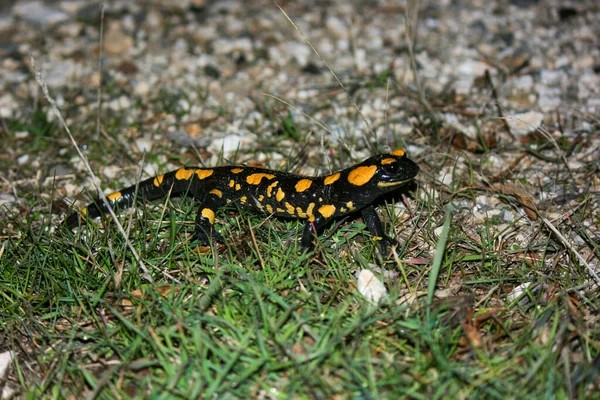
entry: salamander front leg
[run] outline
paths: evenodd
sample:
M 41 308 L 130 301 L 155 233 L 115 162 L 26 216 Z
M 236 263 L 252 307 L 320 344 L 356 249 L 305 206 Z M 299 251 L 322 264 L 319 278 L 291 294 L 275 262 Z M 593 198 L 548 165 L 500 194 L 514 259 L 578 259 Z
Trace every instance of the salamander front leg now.
M 387 255 L 388 248 L 392 247 L 398 244 L 396 240 L 386 235 L 383 228 L 382 224 L 373 206 L 367 206 L 361 210 L 362 216 L 374 240 L 380 240 L 380 248 L 382 256 Z

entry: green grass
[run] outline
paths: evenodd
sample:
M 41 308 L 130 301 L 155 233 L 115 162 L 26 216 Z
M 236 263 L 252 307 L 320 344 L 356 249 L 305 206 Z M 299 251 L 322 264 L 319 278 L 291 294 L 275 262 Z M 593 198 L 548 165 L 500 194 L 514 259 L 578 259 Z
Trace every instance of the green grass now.
M 347 235 L 362 239 L 364 228 L 360 222 L 344 224 L 337 232 L 326 232 L 316 254 L 302 254 L 295 239 L 301 231 L 300 223 L 269 220 L 242 212 L 238 215 L 219 214 L 222 230 L 232 244 L 217 254 L 200 254 L 186 243 L 194 210 L 189 200 L 168 207 L 170 215 L 163 215 L 160 207 L 146 207 L 140 217 L 134 216 L 130 239 L 151 272 L 156 283 L 144 282 L 137 263 L 114 228 L 102 230 L 95 222 L 75 233 L 58 228 L 48 233 L 50 215 L 42 212 L 25 221 L 11 220 L 13 235 L 4 238 L 0 272 L 0 309 L 3 346 L 19 351 L 14 370 L 23 395 L 28 398 L 97 395 L 103 398 L 154 397 L 158 398 L 229 397 L 326 397 L 502 398 L 529 395 L 540 398 L 568 398 L 577 369 L 597 353 L 597 334 L 571 308 L 590 309 L 596 305 L 573 304 L 568 291 L 559 289 L 545 300 L 531 292 L 524 295 L 533 301 L 523 306 L 516 300 L 510 303 L 496 293 L 474 308 L 473 300 L 452 297 L 428 307 L 423 297 L 411 304 L 396 304 L 406 290 L 426 292 L 429 270 L 424 266 L 386 261 L 385 269 L 405 272 L 405 276 L 386 280 L 391 297 L 381 306 L 371 306 L 355 291 L 353 271 L 362 267 L 360 260 L 374 260 L 374 246 L 365 234 L 365 243 L 347 243 Z M 461 294 L 479 299 L 492 288 L 505 293 L 504 286 L 529 280 L 550 282 L 527 275 L 543 269 L 541 263 L 505 269 L 508 254 L 491 252 L 492 240 L 473 242 L 455 225 L 448 229 L 449 236 L 437 286 L 445 287 L 458 278 L 462 283 Z M 396 222 L 399 237 L 407 239 L 417 220 L 422 224 L 418 232 L 433 232 L 444 216 L 434 209 L 425 217 L 414 213 L 406 222 Z M 401 245 L 398 260 L 419 256 L 421 250 Z M 584 395 L 591 377 L 583 377 L 572 389 L 574 394 Z M 418 233 L 409 240 L 424 247 L 433 237 Z M 564 353 L 583 356 L 580 362 L 570 363 Z

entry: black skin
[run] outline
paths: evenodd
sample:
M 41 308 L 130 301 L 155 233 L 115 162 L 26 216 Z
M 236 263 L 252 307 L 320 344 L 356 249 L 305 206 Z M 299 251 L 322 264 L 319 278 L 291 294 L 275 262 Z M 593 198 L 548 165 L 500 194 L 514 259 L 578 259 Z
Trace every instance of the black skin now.
M 136 198 L 136 185 L 127 188 L 108 196 L 111 208 L 127 208 L 137 201 L 155 200 L 160 198 L 192 195 L 200 204 L 196 218 L 193 238 L 206 247 L 212 242 L 225 243 L 224 239 L 214 228 L 214 213 L 221 208 L 232 207 L 280 217 L 306 219 L 306 223 L 301 240 L 302 248 L 311 249 L 315 238 L 332 220 L 351 214 L 360 212 L 371 234 L 379 240 L 382 254 L 398 242 L 386 235 L 373 204 L 376 200 L 384 195 L 397 190 L 405 183 L 413 180 L 420 168 L 399 149 L 392 153 L 373 156 L 358 164 L 330 175 L 317 177 L 302 176 L 266 169 L 242 166 L 226 166 L 211 168 L 187 167 L 139 182 Z M 85 220 L 82 216 L 94 218 L 107 213 L 108 209 L 103 202 L 98 201 L 88 205 L 83 213 L 73 213 L 64 221 L 68 228 L 74 228 Z

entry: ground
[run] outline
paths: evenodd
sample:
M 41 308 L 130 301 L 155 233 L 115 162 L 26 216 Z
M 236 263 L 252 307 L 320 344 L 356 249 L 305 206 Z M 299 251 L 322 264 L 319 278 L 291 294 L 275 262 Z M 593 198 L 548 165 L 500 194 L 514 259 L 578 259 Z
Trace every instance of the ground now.
M 18 1 L 0 5 L 0 129 L 4 150 L 0 158 L 0 381 L 3 398 L 159 397 L 298 398 L 600 398 L 599 271 L 599 245 L 600 7 L 593 1 L 406 2 L 358 1 L 250 2 L 194 0 L 142 2 Z M 233 209 L 217 213 L 218 228 L 229 243 L 206 250 L 190 243 L 195 211 L 192 199 L 175 199 L 141 203 L 134 210 L 118 212 L 122 233 L 110 216 L 71 231 L 60 224 L 66 215 L 98 197 L 98 188 L 105 194 L 184 165 L 212 166 L 241 163 L 309 175 L 326 174 L 395 148 L 403 148 L 422 169 L 414 182 L 377 205 L 387 232 L 400 243 L 383 259 L 360 217 L 343 219 L 322 234 L 314 251 L 305 254 L 297 243 L 303 224 Z

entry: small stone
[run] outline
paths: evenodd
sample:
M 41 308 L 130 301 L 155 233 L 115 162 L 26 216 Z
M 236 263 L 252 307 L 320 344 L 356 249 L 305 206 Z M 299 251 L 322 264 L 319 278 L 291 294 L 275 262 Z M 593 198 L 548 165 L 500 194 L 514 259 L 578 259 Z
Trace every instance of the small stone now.
M 300 66 L 303 67 L 309 63 L 310 59 L 311 51 L 309 47 L 303 43 L 295 42 L 285 42 L 285 48 L 284 53 L 288 55 L 292 55 Z
M 334 37 L 338 39 L 347 39 L 349 35 L 349 30 L 345 22 L 341 19 L 337 17 L 333 16 L 329 16 L 326 21 L 325 25 L 329 33 Z
M 111 180 L 115 180 L 122 169 L 121 167 L 114 165 L 110 166 L 108 166 L 103 168 L 103 174 L 106 178 Z
M 512 290 L 507 296 L 507 301 L 511 302 L 517 299 L 522 296 L 525 292 L 529 290 L 530 286 L 534 285 L 533 284 L 532 282 L 526 282 L 520 285 L 519 285 Z
M 153 141 L 147 138 L 141 137 L 142 138 L 137 138 L 135 141 L 136 146 L 140 152 L 144 153 L 149 152 L 151 151 L 152 147 Z
M 149 83 L 145 81 L 140 81 L 135 86 L 133 92 L 136 96 L 142 97 L 146 97 L 150 93 L 151 87 L 150 83 Z
M 115 99 L 108 103 L 108 107 L 112 110 L 114 111 L 118 111 L 126 109 L 129 109 L 131 106 L 131 101 L 128 96 L 123 95 L 116 99 Z
M 22 165 L 28 162 L 29 160 L 29 155 L 27 154 L 25 154 L 17 158 L 17 161 L 19 165 Z
M 104 50 L 107 55 L 119 55 L 123 54 L 133 47 L 134 43 L 132 38 L 128 35 L 119 30 L 115 29 L 110 31 L 105 35 L 104 40 Z
M 238 150 L 241 146 L 244 137 L 238 135 L 232 134 L 221 138 L 217 138 L 212 141 L 210 145 L 208 150 L 214 153 L 220 154 L 221 152 L 226 155 L 233 152 Z
M 525 113 L 510 115 L 506 117 L 507 122 L 511 130 L 511 133 L 517 136 L 521 137 L 529 133 L 536 131 L 540 127 L 544 117 L 544 114 L 534 111 L 530 111 Z
M 198 124 L 191 124 L 187 126 L 186 129 L 187 134 L 191 136 L 192 137 L 199 137 L 202 131 L 201 126 Z
M 457 94 L 468 94 L 476 78 L 480 77 L 484 75 L 486 70 L 490 69 L 490 66 L 487 64 L 479 61 L 471 60 L 467 60 L 458 66 L 457 75 L 458 73 L 458 79 L 456 83 L 456 88 Z
M 366 269 L 362 269 L 358 274 L 357 279 L 357 288 L 359 292 L 370 302 L 376 304 L 383 300 L 387 294 L 387 290 L 384 285 L 371 271 Z
M 4 193 L 0 193 L 0 206 L 3 206 L 7 204 L 16 202 L 17 200 L 15 196 L 10 194 Z
M 513 212 L 509 210 L 502 210 L 502 211 L 500 214 L 500 220 L 504 222 L 511 223 L 515 220 L 515 216 Z
M 39 24 L 43 26 L 49 26 L 58 24 L 67 21 L 69 17 L 66 13 L 48 6 L 42 1 L 32 1 L 30 2 L 17 2 L 12 10 L 14 15 L 21 18 L 27 22 Z

